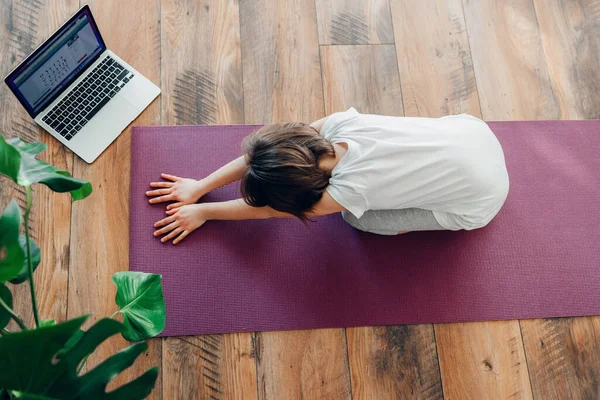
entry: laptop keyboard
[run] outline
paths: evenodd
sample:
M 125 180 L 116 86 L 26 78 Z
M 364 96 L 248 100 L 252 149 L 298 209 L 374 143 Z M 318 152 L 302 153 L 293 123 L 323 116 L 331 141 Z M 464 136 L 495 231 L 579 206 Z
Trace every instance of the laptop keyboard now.
M 74 87 L 72 91 L 49 111 L 42 120 L 67 140 L 71 139 L 88 123 L 109 100 L 114 97 L 135 75 L 109 56 L 99 64 L 78 84 Z

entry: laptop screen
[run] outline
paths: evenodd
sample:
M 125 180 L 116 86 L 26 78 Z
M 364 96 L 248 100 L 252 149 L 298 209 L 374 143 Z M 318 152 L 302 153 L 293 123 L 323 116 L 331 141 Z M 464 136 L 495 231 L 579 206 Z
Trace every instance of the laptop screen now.
M 85 6 L 66 23 L 49 39 L 44 43 L 9 75 L 5 81 L 30 114 L 34 117 L 49 104 L 89 66 L 106 48 L 91 14 L 89 7 Z

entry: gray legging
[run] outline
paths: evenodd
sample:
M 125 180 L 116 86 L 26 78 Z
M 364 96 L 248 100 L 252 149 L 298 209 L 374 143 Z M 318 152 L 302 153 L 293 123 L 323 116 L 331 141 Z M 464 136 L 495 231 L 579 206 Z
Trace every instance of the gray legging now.
M 417 208 L 407 208 L 409 209 L 386 210 L 368 210 L 360 218 L 356 218 L 352 213 L 345 211 L 341 213 L 346 222 L 355 228 L 363 231 L 383 235 L 395 235 L 399 232 L 412 231 L 421 231 L 446 230 L 437 221 L 431 211 Z

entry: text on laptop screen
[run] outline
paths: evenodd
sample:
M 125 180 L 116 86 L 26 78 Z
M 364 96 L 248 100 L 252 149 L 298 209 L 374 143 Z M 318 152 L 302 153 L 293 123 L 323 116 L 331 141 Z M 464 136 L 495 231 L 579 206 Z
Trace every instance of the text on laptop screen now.
M 30 107 L 35 114 L 41 110 L 55 94 L 66 87 L 77 73 L 88 66 L 94 57 L 105 49 L 103 45 L 91 23 L 89 18 L 86 14 L 82 14 L 67 26 L 63 27 L 64 31 L 51 41 L 45 44 L 36 56 L 27 62 L 27 67 L 14 78 L 14 83 L 22 98 Z

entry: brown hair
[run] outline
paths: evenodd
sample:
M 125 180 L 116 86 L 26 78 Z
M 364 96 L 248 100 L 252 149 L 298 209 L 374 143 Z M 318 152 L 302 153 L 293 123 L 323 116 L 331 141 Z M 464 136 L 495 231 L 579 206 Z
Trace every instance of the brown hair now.
M 302 123 L 287 123 L 264 126 L 244 139 L 242 146 L 247 158 L 247 168 L 241 183 L 242 194 L 247 204 L 256 207 L 269 206 L 278 211 L 292 214 L 304 222 L 307 220 L 306 213 L 312 210 L 315 204 L 320 200 L 325 189 L 329 185 L 330 173 L 319 168 L 319 159 L 324 155 L 335 155 L 333 145 L 310 126 Z

